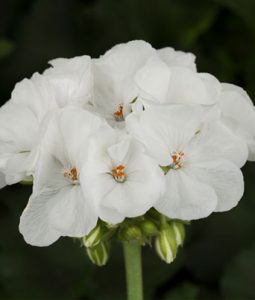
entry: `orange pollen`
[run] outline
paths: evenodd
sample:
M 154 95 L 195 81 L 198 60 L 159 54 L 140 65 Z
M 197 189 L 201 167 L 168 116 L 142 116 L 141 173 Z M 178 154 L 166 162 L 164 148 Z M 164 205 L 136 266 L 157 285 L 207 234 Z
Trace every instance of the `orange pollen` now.
M 125 167 L 123 165 L 119 165 L 113 169 L 112 170 L 112 174 L 114 178 L 117 182 L 121 182 L 121 183 L 125 181 L 126 177 L 124 171 Z
M 171 156 L 172 158 L 172 163 L 171 165 L 172 169 L 176 169 L 175 170 L 179 169 L 183 166 L 184 160 L 184 152 L 180 151 L 177 151 L 173 152 Z
M 64 174 L 63 174 L 66 179 L 68 179 L 73 182 L 77 182 L 78 180 L 78 173 L 76 168 L 74 167 L 71 168 L 71 169 L 64 171 Z
M 122 121 L 124 120 L 123 111 L 123 105 L 121 104 L 119 104 L 117 109 L 114 113 L 115 120 L 118 121 Z

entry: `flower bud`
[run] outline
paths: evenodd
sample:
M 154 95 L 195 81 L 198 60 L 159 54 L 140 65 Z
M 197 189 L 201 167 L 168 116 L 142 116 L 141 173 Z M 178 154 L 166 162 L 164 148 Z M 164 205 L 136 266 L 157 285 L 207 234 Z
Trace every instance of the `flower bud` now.
M 159 233 L 155 240 L 155 247 L 156 251 L 160 258 L 166 262 L 166 263 L 170 263 L 175 259 L 177 251 L 177 245 L 175 235 L 175 233 L 172 227 L 167 224 L 163 224 Z
M 92 247 L 86 248 L 87 253 L 92 263 L 98 266 L 103 266 L 107 263 L 109 255 L 109 247 L 107 243 L 105 242 L 101 242 L 94 247 Z
M 173 228 L 175 235 L 176 242 L 177 246 L 182 246 L 184 242 L 185 236 L 185 227 L 183 223 L 176 221 L 172 221 L 171 224 Z
M 152 221 L 148 220 L 143 220 L 139 225 L 140 228 L 144 236 L 145 235 L 147 237 L 154 236 L 158 233 L 158 229 L 157 227 Z
M 82 241 L 85 247 L 94 247 L 99 244 L 103 237 L 107 234 L 107 230 L 102 224 L 98 223 L 90 232 L 87 236 L 83 237 Z
M 138 226 L 134 225 L 130 225 L 132 224 L 128 225 L 127 225 L 120 230 L 120 234 L 119 235 L 122 240 L 130 241 L 133 240 L 141 240 L 142 238 L 142 232 L 141 230 Z

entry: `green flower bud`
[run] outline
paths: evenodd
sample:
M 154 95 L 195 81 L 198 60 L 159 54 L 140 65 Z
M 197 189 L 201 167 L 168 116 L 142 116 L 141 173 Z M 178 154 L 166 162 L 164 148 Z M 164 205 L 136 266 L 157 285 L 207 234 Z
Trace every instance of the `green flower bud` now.
M 147 237 L 154 236 L 158 233 L 158 229 L 157 227 L 152 221 L 148 220 L 143 220 L 139 225 L 140 228 L 143 234 Z
M 157 253 L 162 260 L 169 264 L 170 263 L 175 259 L 177 251 L 177 245 L 175 235 L 175 233 L 172 227 L 167 224 L 163 224 L 159 233 L 155 240 L 155 248 Z
M 106 235 L 108 230 L 100 223 L 98 223 L 90 232 L 87 236 L 83 237 L 82 241 L 85 247 L 94 247 L 99 244 L 102 239 Z
M 127 241 L 138 240 L 142 240 L 142 232 L 140 228 L 138 226 L 130 224 L 131 225 L 127 225 L 122 228 L 121 229 L 119 235 L 121 239 Z
M 109 255 L 109 248 L 108 243 L 104 242 L 101 242 L 94 247 L 92 247 L 86 248 L 87 253 L 92 263 L 98 266 L 103 266 L 107 263 Z
M 176 221 L 172 221 L 171 224 L 173 228 L 175 235 L 176 242 L 177 246 L 182 246 L 184 242 L 185 236 L 185 227 L 183 223 Z

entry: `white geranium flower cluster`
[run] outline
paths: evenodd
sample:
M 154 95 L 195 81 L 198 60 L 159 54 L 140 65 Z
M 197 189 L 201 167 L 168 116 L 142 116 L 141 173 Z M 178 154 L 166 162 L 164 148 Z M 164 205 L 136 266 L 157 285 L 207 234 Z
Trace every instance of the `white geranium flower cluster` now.
M 46 246 L 56 241 L 60 236 L 81 237 L 86 235 L 96 226 L 98 219 L 110 224 L 119 224 L 126 218 L 132 218 L 144 215 L 151 207 L 169 218 L 185 220 L 204 218 L 214 212 L 226 211 L 236 206 L 243 194 L 244 186 L 241 168 L 247 160 L 255 160 L 255 113 L 253 104 L 244 90 L 231 84 L 221 83 L 211 74 L 196 72 L 195 55 L 168 48 L 157 50 L 144 41 L 132 41 L 114 47 L 97 59 L 84 56 L 67 59 L 59 58 L 50 62 L 51 67 L 42 74 L 35 73 L 31 79 L 25 79 L 16 85 L 10 99 L 0 110 L 0 185 L 13 184 L 33 177 L 33 192 L 20 220 L 20 231 L 28 243 L 39 246 Z

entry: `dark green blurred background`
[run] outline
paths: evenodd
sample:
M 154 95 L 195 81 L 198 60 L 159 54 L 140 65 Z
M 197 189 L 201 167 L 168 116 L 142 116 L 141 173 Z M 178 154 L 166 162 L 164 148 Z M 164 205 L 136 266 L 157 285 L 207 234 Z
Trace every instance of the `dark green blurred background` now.
M 227 81 L 243 86 L 255 100 L 255 0 L 209 0 L 205 1 L 171 0 L 91 0 L 87 1 L 75 0 L 39 0 L 35 1 L 9 0 L 0 0 L 0 100 L 2 105 L 8 99 L 16 82 L 46 68 L 48 60 L 57 57 L 69 57 L 85 54 L 97 56 L 115 44 L 135 39 L 143 39 L 151 43 L 155 48 L 171 46 L 181 50 L 192 51 L 197 55 L 198 70 L 212 73 L 222 81 Z M 204 220 L 193 222 L 188 229 L 186 244 L 172 265 L 164 265 L 149 247 L 144 250 L 145 293 L 147 299 L 183 300 L 206 299 L 255 299 L 255 198 L 255 164 L 249 163 L 244 168 L 246 187 L 245 194 L 238 207 L 227 213 L 215 214 Z M 78 243 L 66 238 L 47 248 L 37 248 L 26 245 L 18 231 L 19 217 L 26 204 L 31 191 L 30 187 L 16 185 L 0 190 L 0 299 L 104 299 L 124 299 L 125 292 L 124 273 L 121 248 L 117 245 L 113 246 L 108 266 L 101 268 L 94 267 L 88 260 L 83 250 Z

